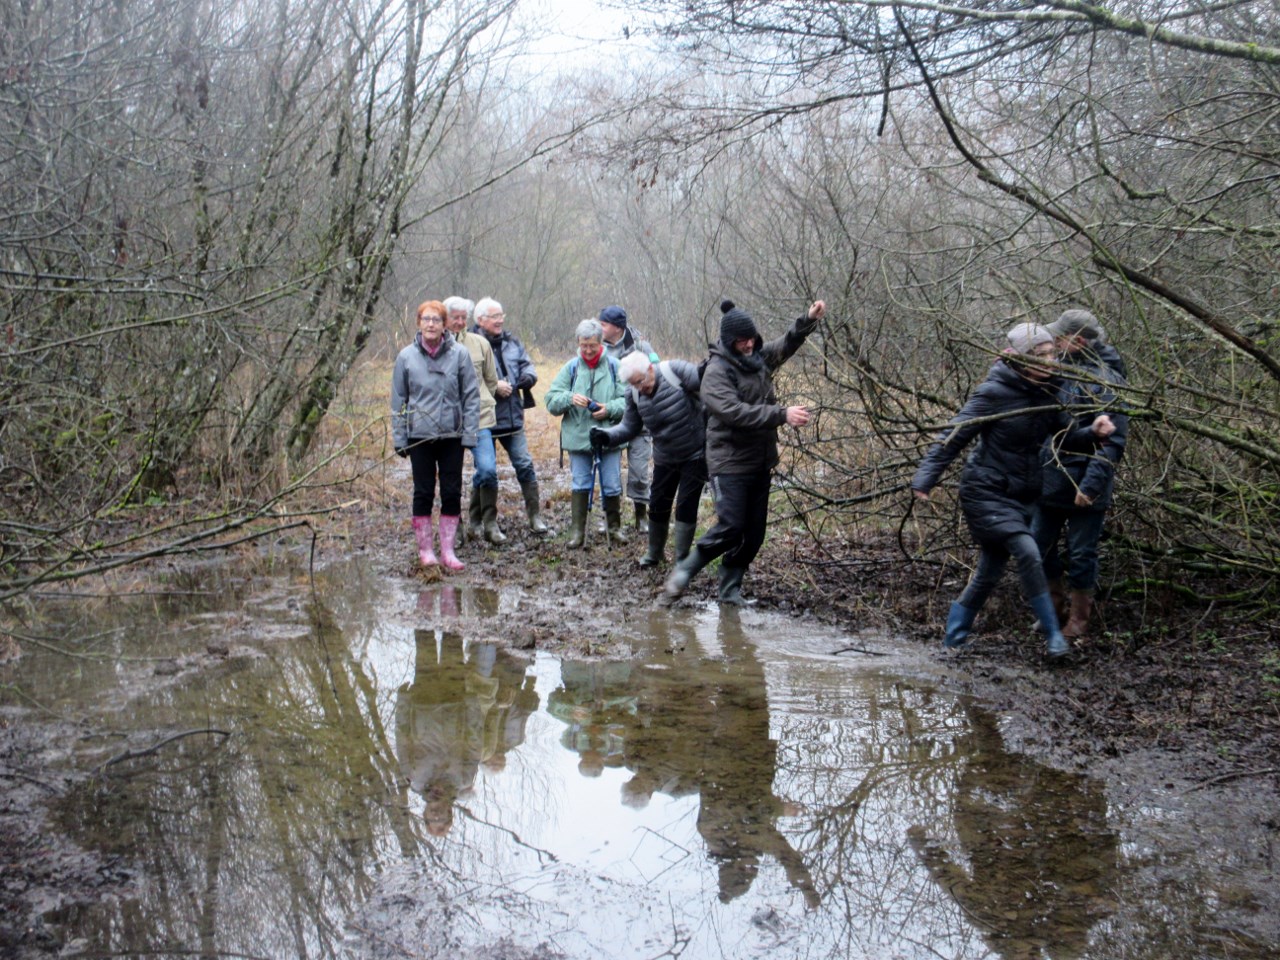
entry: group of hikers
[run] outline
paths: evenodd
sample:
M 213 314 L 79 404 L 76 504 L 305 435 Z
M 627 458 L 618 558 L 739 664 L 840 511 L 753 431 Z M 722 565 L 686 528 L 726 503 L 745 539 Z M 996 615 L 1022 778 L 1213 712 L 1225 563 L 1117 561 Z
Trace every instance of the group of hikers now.
M 669 602 L 681 597 L 698 571 L 720 558 L 719 600 L 741 606 L 743 578 L 765 539 L 773 468 L 778 464 L 778 428 L 806 426 L 812 415 L 804 405 L 779 405 L 772 374 L 797 351 L 826 315 L 825 302 L 816 300 L 781 336 L 766 343 L 751 315 L 728 300 L 722 302 L 719 336 L 705 361 L 664 360 L 630 327 L 625 309 L 614 304 L 576 325 L 577 353 L 561 367 L 543 399 L 548 413 L 561 419 L 561 449 L 569 457 L 571 480 L 570 548 L 582 548 L 597 485 L 609 540 L 629 540 L 622 518 L 622 450 L 627 450 L 626 494 L 634 502 L 634 527 L 648 537 L 641 567 L 662 566 L 668 539 L 673 539 L 675 563 L 662 589 Z M 976 439 L 960 478 L 959 504 L 979 550 L 975 571 L 948 614 L 943 644 L 952 648 L 966 644 L 978 614 L 1011 556 L 1050 657 L 1061 657 L 1087 631 L 1098 575 L 1098 543 L 1128 429 L 1117 394 L 1125 382 L 1125 366 L 1092 312 L 1071 308 L 1047 326 L 1021 322 L 1008 331 L 1005 350 L 923 459 L 910 485 L 917 500 L 926 501 L 947 467 Z M 545 535 L 537 476 L 524 431 L 524 411 L 534 405 L 535 366 L 520 340 L 504 330 L 505 314 L 497 300 L 454 297 L 418 306 L 416 338 L 398 355 L 392 377 L 391 408 L 395 452 L 412 461 L 413 523 L 420 564 L 462 570 L 454 548 L 462 535 L 501 545 L 506 541 L 497 520 L 496 443 L 506 450 L 519 482 L 531 531 Z M 463 449 L 471 449 L 474 463 L 467 524 L 461 524 Z M 716 521 L 695 541 L 699 502 L 710 484 Z M 438 482 L 440 559 L 436 560 L 433 516 Z

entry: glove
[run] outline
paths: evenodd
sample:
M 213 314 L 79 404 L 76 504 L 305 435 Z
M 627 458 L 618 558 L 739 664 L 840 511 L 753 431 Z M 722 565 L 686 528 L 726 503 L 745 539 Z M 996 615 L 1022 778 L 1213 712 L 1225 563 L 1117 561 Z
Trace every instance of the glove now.
M 598 453 L 609 446 L 607 431 L 598 427 L 592 427 L 589 433 L 589 439 L 592 449 Z
M 396 455 L 402 458 L 405 458 L 409 456 L 409 449 L 406 447 L 396 447 L 395 450 Z

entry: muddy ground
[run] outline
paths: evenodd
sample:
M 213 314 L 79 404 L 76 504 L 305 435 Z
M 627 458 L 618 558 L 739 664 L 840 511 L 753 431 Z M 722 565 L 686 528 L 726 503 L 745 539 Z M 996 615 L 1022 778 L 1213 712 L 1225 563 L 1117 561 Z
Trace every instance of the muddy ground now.
M 938 642 L 946 607 L 964 583 L 962 567 L 907 562 L 892 536 L 819 552 L 780 521 L 745 584 L 745 592 L 761 605 L 830 622 L 849 632 L 851 645 L 870 647 L 884 630 L 917 640 L 930 655 L 951 664 L 955 689 L 977 695 L 1000 711 L 1013 745 L 1040 760 L 1099 776 L 1121 803 L 1177 809 L 1196 843 L 1210 844 L 1237 863 L 1241 897 L 1261 905 L 1276 903 L 1275 860 L 1280 843 L 1280 671 L 1276 623 L 1260 622 L 1248 610 L 1193 603 L 1182 594 L 1109 597 L 1101 606 L 1098 630 L 1066 663 L 1046 664 L 1011 578 L 989 605 L 970 650 L 946 654 Z M 659 598 L 664 572 L 637 567 L 643 543 L 610 546 L 594 531 L 586 551 L 568 551 L 562 546 L 569 505 L 563 491 L 550 491 L 545 515 L 557 532 L 543 540 L 528 531 L 508 478 L 503 496 L 503 526 L 511 540 L 502 547 L 468 544 L 459 552 L 469 567 L 460 577 L 473 584 L 520 584 L 527 592 L 516 623 L 486 625 L 511 646 L 601 656 L 625 656 L 630 621 L 638 622 Z M 51 763 L 76 731 L 50 727 L 28 728 L 0 714 L 0 955 L 48 957 L 63 949 L 42 924 L 39 914 L 60 904 L 127 893 L 132 879 L 127 863 L 107 862 L 71 846 L 48 827 L 44 805 L 69 789 L 73 779 Z M 319 561 L 345 559 L 354 551 L 387 576 L 420 577 L 402 503 L 355 508 L 343 518 L 343 536 L 322 540 Z M 710 571 L 696 579 L 688 595 L 695 600 L 713 597 L 716 577 Z M 1265 941 L 1280 942 L 1280 909 L 1270 910 L 1272 928 L 1252 931 Z M 622 595 L 631 605 L 621 613 L 609 599 Z

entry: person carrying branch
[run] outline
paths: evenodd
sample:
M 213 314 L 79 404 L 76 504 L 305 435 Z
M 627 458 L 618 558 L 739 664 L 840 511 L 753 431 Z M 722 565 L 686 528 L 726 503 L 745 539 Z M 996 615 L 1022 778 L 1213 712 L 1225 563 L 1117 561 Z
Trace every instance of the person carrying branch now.
M 765 539 L 772 472 L 778 462 L 777 431 L 783 424 L 801 428 L 811 420 L 805 406 L 779 406 L 771 375 L 799 349 L 825 315 L 825 302 L 818 300 L 780 337 L 765 344 L 751 316 L 728 299 L 721 304 L 720 339 L 712 346 L 701 386 L 701 396 L 709 414 L 706 451 L 717 520 L 672 572 L 663 589 L 668 601 L 681 597 L 693 577 L 714 558 L 721 557 L 719 601 L 735 605 L 746 603 L 740 591 L 745 574 Z
M 943 643 L 948 649 L 966 644 L 976 616 L 997 584 L 1010 557 L 1014 557 L 1025 597 L 1047 635 L 1047 655 L 1058 658 L 1070 650 L 1062 633 L 1030 525 L 1033 506 L 1042 494 L 1042 444 L 1054 435 L 1062 448 L 1088 451 L 1116 429 L 1109 417 L 1103 413 L 1082 427 L 1059 405 L 1053 333 L 1041 325 L 1021 322 L 1006 333 L 1009 346 L 925 456 L 910 484 L 916 498 L 925 502 L 947 467 L 975 438 L 979 441 L 964 466 L 958 497 L 968 528 L 980 547 L 977 566 L 964 591 L 950 607 Z

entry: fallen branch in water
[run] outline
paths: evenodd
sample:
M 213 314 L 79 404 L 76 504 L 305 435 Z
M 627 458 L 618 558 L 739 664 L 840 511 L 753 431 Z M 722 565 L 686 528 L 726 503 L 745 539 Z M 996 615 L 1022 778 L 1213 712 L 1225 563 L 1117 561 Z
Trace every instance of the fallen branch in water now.
M 230 736 L 230 732 L 211 728 L 203 728 L 186 731 L 169 736 L 145 749 L 136 751 L 132 750 L 126 751 L 113 757 L 96 768 L 95 772 L 100 773 L 108 767 L 127 760 L 134 759 L 153 754 L 162 747 L 174 741 L 190 736 L 204 734 L 217 734 L 225 737 Z
M 833 656 L 848 652 L 852 652 L 861 653 L 870 656 L 889 656 L 884 652 L 876 651 L 865 648 L 850 646 L 833 651 L 831 655 Z

